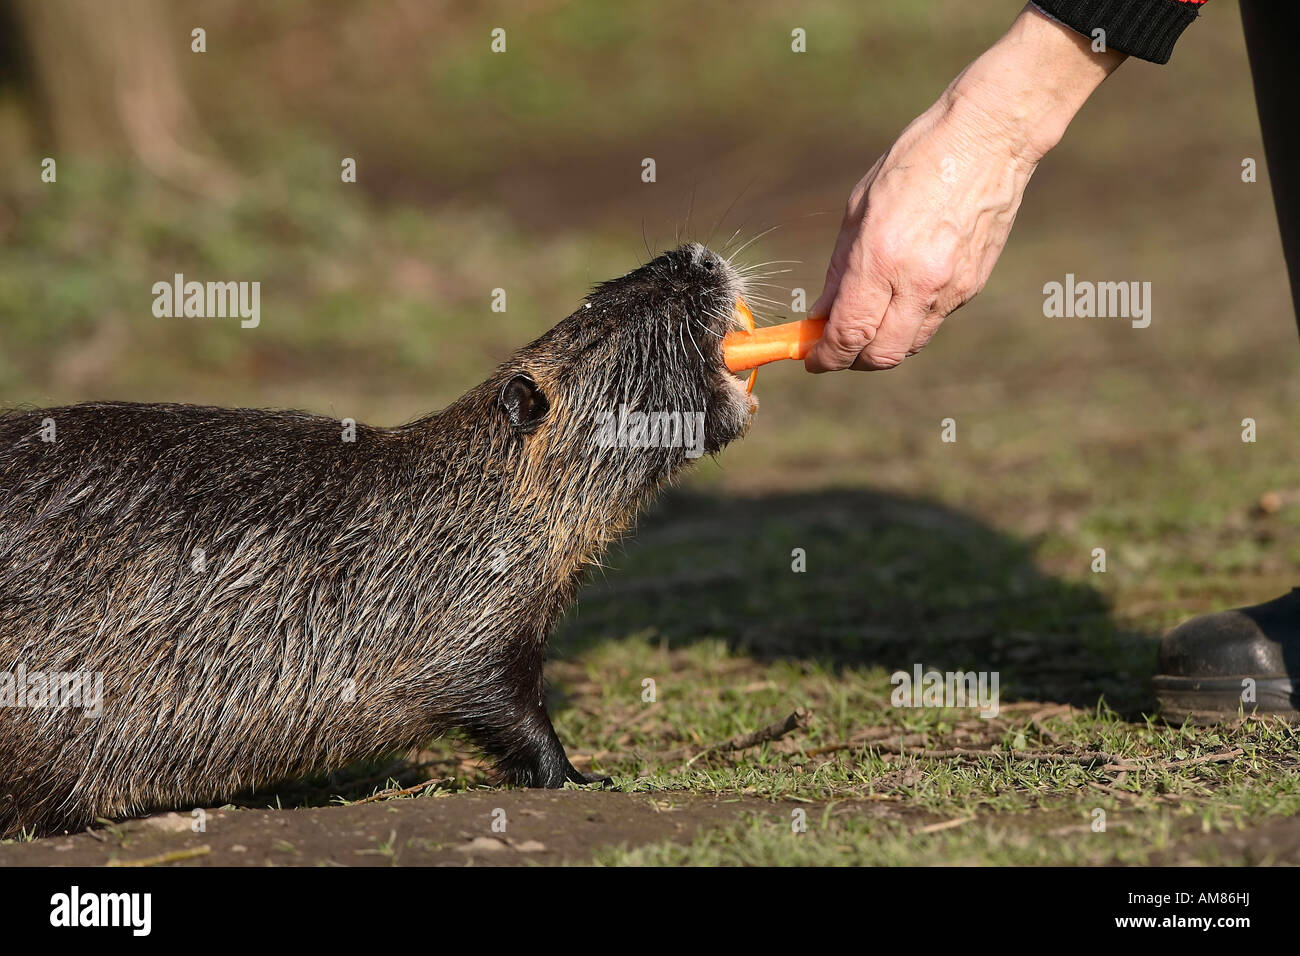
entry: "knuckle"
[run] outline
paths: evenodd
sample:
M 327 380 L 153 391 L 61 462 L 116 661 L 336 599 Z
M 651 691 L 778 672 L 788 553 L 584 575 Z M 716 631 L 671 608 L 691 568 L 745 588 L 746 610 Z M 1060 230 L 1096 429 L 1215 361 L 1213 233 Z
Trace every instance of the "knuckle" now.
M 948 286 L 952 279 L 953 271 L 951 259 L 946 256 L 938 254 L 924 254 L 913 257 L 908 264 L 908 270 L 913 283 L 919 288 L 928 293 L 938 292 Z
M 917 338 L 907 353 L 910 356 L 915 354 L 925 347 L 933 337 L 938 327 L 928 329 L 924 329 L 919 333 Z
M 958 308 L 981 292 L 985 283 L 975 276 L 964 276 L 953 283 L 952 297 L 953 303 L 952 309 Z
M 868 348 L 865 357 L 872 367 L 879 370 L 891 369 L 901 364 L 906 357 L 906 351 L 893 348 L 876 350 Z
M 896 230 L 888 229 L 882 231 L 873 237 L 871 252 L 873 258 L 885 265 L 893 267 L 891 271 L 901 272 L 906 270 L 910 263 L 911 253 L 909 240 Z
M 840 323 L 827 328 L 825 337 L 832 348 L 836 351 L 856 354 L 862 351 L 872 340 L 874 336 L 874 329 L 861 324 Z

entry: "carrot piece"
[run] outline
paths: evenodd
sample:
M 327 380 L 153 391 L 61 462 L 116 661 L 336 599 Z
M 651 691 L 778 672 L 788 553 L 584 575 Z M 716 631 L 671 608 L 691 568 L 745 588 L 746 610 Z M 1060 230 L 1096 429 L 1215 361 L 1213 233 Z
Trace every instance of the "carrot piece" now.
M 803 359 L 822 335 L 827 321 L 823 318 L 812 318 L 746 331 L 734 331 L 726 334 L 723 339 L 724 359 L 728 369 L 733 372 L 756 368 L 764 364 L 784 359 Z

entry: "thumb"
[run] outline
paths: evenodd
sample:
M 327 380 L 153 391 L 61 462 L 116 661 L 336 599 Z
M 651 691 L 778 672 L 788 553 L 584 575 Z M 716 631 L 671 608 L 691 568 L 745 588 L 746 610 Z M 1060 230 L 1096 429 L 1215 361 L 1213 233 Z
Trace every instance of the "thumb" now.
M 827 318 L 830 314 L 840 286 L 840 271 L 832 266 L 827 272 L 823 289 L 818 297 L 806 311 L 806 317 L 811 318 Z
M 833 305 L 838 295 L 857 230 L 847 217 L 836 239 L 827 268 L 822 292 L 807 311 L 807 318 L 828 318 L 831 314 Z

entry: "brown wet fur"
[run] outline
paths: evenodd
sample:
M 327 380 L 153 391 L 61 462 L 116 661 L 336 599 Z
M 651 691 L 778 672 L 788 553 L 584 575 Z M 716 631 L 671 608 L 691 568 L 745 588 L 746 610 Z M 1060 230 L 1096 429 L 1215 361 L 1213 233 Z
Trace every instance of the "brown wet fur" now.
M 441 412 L 391 430 L 356 423 L 353 442 L 339 420 L 299 412 L 98 402 L 0 414 L 0 674 L 86 672 L 103 676 L 102 715 L 67 706 L 0 706 L 0 834 L 53 831 L 150 809 L 213 804 L 243 791 L 411 746 L 453 729 L 468 733 L 511 784 L 549 788 L 584 779 L 569 763 L 544 707 L 542 670 L 548 632 L 575 594 L 585 568 L 630 527 L 647 500 L 692 461 L 683 447 L 603 448 L 593 440 L 598 413 L 618 410 L 705 412 L 703 451 L 712 454 L 745 432 L 753 407 L 723 367 L 719 345 L 741 282 L 723 259 L 693 243 L 594 289 L 578 310 L 504 362 L 492 376 Z

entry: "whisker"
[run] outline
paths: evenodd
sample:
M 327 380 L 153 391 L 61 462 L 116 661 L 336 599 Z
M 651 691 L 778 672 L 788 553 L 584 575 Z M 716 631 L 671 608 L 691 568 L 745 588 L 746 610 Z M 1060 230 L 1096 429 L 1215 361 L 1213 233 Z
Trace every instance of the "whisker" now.
M 694 338 L 693 333 L 686 324 L 681 324 L 679 327 L 679 331 L 683 328 L 685 328 L 688 336 L 690 338 L 700 360 L 702 366 L 707 366 L 701 351 L 700 350 L 698 344 Z
M 699 318 L 692 316 L 692 320 L 708 333 L 714 335 L 715 337 L 722 338 L 722 333 L 719 333 L 705 325 Z
M 732 211 L 736 205 L 753 183 L 753 178 L 741 189 L 739 194 L 734 198 L 719 218 L 711 229 L 704 243 L 706 246 L 710 244 L 717 229 Z M 744 224 L 735 231 L 738 233 Z M 732 237 L 734 240 L 735 232 Z M 723 247 L 725 250 L 725 243 Z
M 773 270 L 757 273 L 740 273 L 741 278 L 746 279 L 764 279 L 769 277 L 791 273 L 793 269 L 784 269 L 780 270 Z
M 747 241 L 731 253 L 730 259 L 738 255 L 746 248 L 777 229 L 780 228 L 781 224 L 776 224 L 759 233 Z

